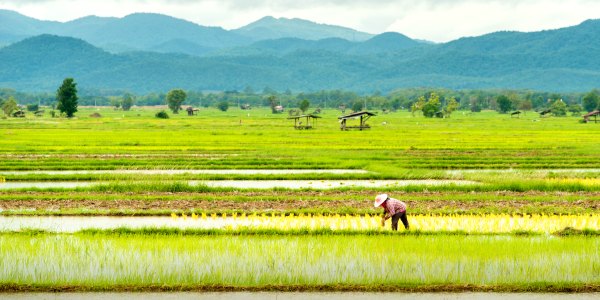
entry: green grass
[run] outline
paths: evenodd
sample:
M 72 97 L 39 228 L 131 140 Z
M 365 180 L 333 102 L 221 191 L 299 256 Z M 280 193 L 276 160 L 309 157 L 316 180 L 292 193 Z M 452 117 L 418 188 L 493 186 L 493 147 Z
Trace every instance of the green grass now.
M 0 215 L 168 215 L 172 213 L 204 213 L 351 214 L 381 214 L 371 204 L 375 194 L 386 192 L 409 203 L 409 214 L 560 214 L 581 215 L 598 213 L 600 185 L 562 179 L 596 179 L 600 177 L 599 170 L 598 125 L 578 123 L 579 118 L 539 118 L 534 112 L 517 119 L 491 112 L 466 115 L 456 111 L 450 119 L 428 119 L 403 112 L 382 115 L 372 118 L 370 132 L 340 132 L 336 110 L 325 110 L 316 130 L 296 131 L 285 115 L 274 115 L 265 109 L 219 111 L 203 108 L 199 116 L 173 115 L 166 121 L 152 117 L 160 109 L 137 109 L 126 113 L 102 107 L 100 120 L 88 117 L 95 109 L 81 108 L 75 119 L 30 118 L 22 119 L 0 119 L 0 175 L 9 181 L 94 181 L 108 184 L 88 188 L 0 190 Z M 600 291 L 600 241 L 597 231 L 564 229 L 551 235 L 522 232 L 499 234 L 468 234 L 464 232 L 363 232 L 319 230 L 315 231 L 131 229 L 122 228 L 109 231 L 90 230 L 73 234 L 59 234 L 40 231 L 0 232 L 0 291 L 26 291 L 315 290 L 338 291 Z M 212 188 L 187 184 L 186 180 L 228 180 L 273 180 L 414 179 L 459 179 L 476 181 L 480 184 L 432 186 L 415 185 L 396 188 L 341 188 L 330 191 L 318 190 Z M 20 170 L 116 170 L 120 169 L 363 169 L 373 173 L 363 174 L 244 175 L 125 175 L 121 174 L 81 175 L 3 175 L 1 171 Z M 446 172 L 454 170 L 474 170 L 479 172 Z M 29 205 L 44 207 L 33 211 Z M 566 172 L 549 169 L 573 169 Z
M 166 290 L 183 286 L 190 288 L 210 289 L 224 286 L 270 290 L 303 287 L 309 289 L 321 286 L 356 287 L 372 291 L 415 287 L 424 289 L 439 286 L 471 286 L 475 288 L 517 289 L 523 291 L 551 290 L 556 287 L 585 290 L 600 284 L 598 276 L 600 239 L 587 237 L 507 236 L 472 236 L 450 235 L 416 236 L 385 235 L 373 236 L 364 235 L 346 236 L 279 236 L 275 235 L 253 236 L 192 236 L 153 234 L 138 235 L 90 234 L 0 234 L 0 289 L 25 289 L 40 287 L 58 290 L 62 287 L 97 290 L 130 287 L 141 289 L 161 286 Z
M 402 112 L 376 116 L 371 121 L 372 129 L 367 132 L 340 132 L 337 121 L 338 111 L 324 110 L 322 121 L 314 131 L 295 131 L 286 116 L 270 114 L 267 109 L 256 109 L 249 112 L 235 109 L 225 113 L 204 109 L 198 117 L 175 115 L 170 120 L 161 120 L 151 117 L 156 110 L 148 109 L 126 112 L 114 112 L 110 109 L 101 109 L 100 113 L 106 117 L 99 119 L 85 117 L 96 110 L 82 108 L 77 119 L 12 119 L 0 120 L 0 150 L 4 170 L 48 169 L 101 169 L 138 168 L 186 169 L 297 168 L 303 169 L 322 168 L 345 168 L 373 170 L 387 176 L 403 169 L 422 169 L 599 168 L 600 163 L 596 140 L 597 128 L 594 124 L 581 124 L 573 117 L 539 119 L 534 112 L 517 120 L 490 111 L 467 116 L 458 111 L 449 119 L 429 119 Z

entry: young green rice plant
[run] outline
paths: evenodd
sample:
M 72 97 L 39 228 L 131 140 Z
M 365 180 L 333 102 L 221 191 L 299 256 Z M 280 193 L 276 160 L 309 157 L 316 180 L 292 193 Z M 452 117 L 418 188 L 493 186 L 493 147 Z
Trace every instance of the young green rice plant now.
M 468 285 L 473 289 L 526 291 L 583 290 L 599 286 L 598 270 L 600 266 L 600 239 L 581 237 L 558 238 L 545 236 L 527 237 L 503 236 L 403 236 L 393 235 L 371 236 L 358 235 L 352 236 L 277 236 L 273 235 L 253 236 L 186 236 L 151 234 L 140 235 L 66 234 L 5 234 L 0 234 L 0 288 L 12 287 L 20 290 L 37 289 L 58 291 L 62 289 L 77 290 L 114 290 L 132 288 L 142 290 L 160 287 L 165 290 L 190 288 L 215 289 L 226 287 L 230 289 L 254 288 L 261 290 L 300 288 L 305 289 L 352 289 L 372 291 L 402 289 L 424 290 L 445 287 L 456 287 Z
M 445 232 L 460 231 L 470 233 L 500 233 L 523 232 L 550 233 L 559 231 L 565 228 L 571 228 L 579 230 L 600 230 L 600 215 L 513 215 L 504 214 L 500 215 L 446 215 L 442 216 L 424 215 L 408 215 L 411 230 L 430 232 Z M 330 216 L 300 214 L 296 216 L 289 216 L 272 214 L 237 214 L 217 216 L 203 213 L 199 215 L 195 214 L 189 216 L 185 214 L 180 215 L 172 214 L 173 226 L 196 226 L 200 228 L 249 229 L 305 230 L 318 230 L 322 229 L 359 231 L 390 230 L 390 226 L 382 228 L 380 224 L 381 217 L 371 215 L 357 216 L 335 214 Z M 388 224 L 392 221 L 388 220 Z

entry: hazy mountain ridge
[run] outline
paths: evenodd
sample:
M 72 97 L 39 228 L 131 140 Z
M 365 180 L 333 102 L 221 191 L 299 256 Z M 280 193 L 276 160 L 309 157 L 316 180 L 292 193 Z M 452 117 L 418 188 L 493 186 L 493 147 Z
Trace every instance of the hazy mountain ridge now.
M 44 34 L 50 34 L 80 38 L 98 47 L 114 52 L 122 52 L 139 50 L 144 51 L 156 51 L 163 52 L 168 51 L 196 55 L 202 55 L 211 50 L 223 49 L 249 45 L 256 41 L 280 38 L 296 38 L 316 40 L 334 37 L 360 41 L 367 40 L 374 35 L 339 26 L 320 24 L 305 20 L 267 17 L 235 30 L 228 30 L 218 27 L 211 27 L 199 25 L 195 23 L 161 14 L 147 13 L 135 13 L 121 18 L 89 16 L 63 23 L 50 21 L 43 21 L 25 16 L 13 11 L 0 10 L 0 44 L 10 44 L 28 37 Z M 181 48 L 169 46 L 169 41 L 179 41 L 189 46 Z
M 238 34 L 248 37 L 254 40 L 277 39 L 290 37 L 308 40 L 318 40 L 330 38 L 341 38 L 350 41 L 364 41 L 373 37 L 373 34 L 366 33 L 340 26 L 321 24 L 301 19 L 276 18 L 268 16 L 247 25 L 234 30 Z
M 147 20 L 158 18 L 170 24 L 175 23 L 184 31 L 198 29 L 196 24 L 159 15 L 137 14 L 122 19 L 90 17 L 72 21 L 69 26 L 96 29 L 98 25 L 110 27 L 105 32 L 116 31 L 115 22 L 129 22 L 131 39 L 154 52 L 135 51 L 122 54 L 112 54 L 79 39 L 47 35 L 36 36 L 0 49 L 0 87 L 9 87 L 29 91 L 54 91 L 64 77 L 73 76 L 82 85 L 92 89 L 123 90 L 135 92 L 165 91 L 175 87 L 197 90 L 240 90 L 248 86 L 258 90 L 267 86 L 280 90 L 290 89 L 295 90 L 346 89 L 360 92 L 387 91 L 401 87 L 490 88 L 524 88 L 553 91 L 586 91 L 600 86 L 600 20 L 589 20 L 577 26 L 529 33 L 515 32 L 498 32 L 476 37 L 464 38 L 442 44 L 429 44 L 418 42 L 398 33 L 383 33 L 360 43 L 338 38 L 312 40 L 289 38 L 261 41 L 218 49 L 175 37 L 171 28 L 166 28 L 161 35 L 174 38 L 159 41 L 141 34 L 136 38 L 134 28 L 140 29 Z M 201 33 L 213 42 L 214 47 L 228 43 L 227 39 L 237 37 L 223 34 L 224 28 Z M 27 25 L 15 32 L 15 36 L 39 27 L 35 19 L 25 18 L 13 14 L 9 16 Z M 108 41 L 105 36 L 97 35 L 97 41 Z M 0 11 L 0 21 L 4 22 L 1 17 L 6 11 Z M 52 21 L 45 26 L 56 26 Z M 117 47 L 126 45 L 112 44 Z

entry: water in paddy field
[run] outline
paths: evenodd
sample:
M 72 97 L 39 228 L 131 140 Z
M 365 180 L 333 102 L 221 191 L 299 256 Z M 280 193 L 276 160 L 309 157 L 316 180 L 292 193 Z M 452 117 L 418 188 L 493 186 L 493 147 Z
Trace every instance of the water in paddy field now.
M 381 229 L 379 216 L 318 216 L 314 217 L 304 216 L 269 216 L 268 214 L 234 215 L 221 216 L 200 214 L 180 213 L 169 217 L 151 216 L 141 217 L 77 216 L 0 216 L 0 231 L 20 231 L 28 229 L 42 230 L 54 232 L 73 232 L 89 229 L 109 230 L 120 228 L 142 229 L 146 228 L 199 229 L 220 229 L 225 230 L 248 229 L 264 229 L 285 230 L 304 229 L 313 230 L 325 229 L 336 230 L 377 230 Z M 452 231 L 461 230 L 466 232 L 493 233 L 507 233 L 517 231 L 529 231 L 543 233 L 552 233 L 568 227 L 580 230 L 585 229 L 599 230 L 600 226 L 600 219 L 598 215 L 592 216 L 540 216 L 536 217 L 520 216 L 450 216 L 442 217 L 417 215 L 408 217 L 412 228 L 416 230 L 431 231 L 447 230 Z
M 192 186 L 199 185 L 205 185 L 209 187 L 218 187 L 248 189 L 265 189 L 278 188 L 301 189 L 307 188 L 318 189 L 328 189 L 348 187 L 382 188 L 387 187 L 391 188 L 396 187 L 412 185 L 422 185 L 433 186 L 453 184 L 458 185 L 464 185 L 477 184 L 477 182 L 461 180 L 227 180 L 199 181 L 182 181 Z M 39 182 L 31 181 L 13 182 L 9 181 L 7 182 L 0 182 L 0 190 L 35 188 L 45 189 L 48 188 L 83 188 L 106 184 L 108 182 L 90 182 L 74 181 L 70 182 L 62 181 L 43 181 Z
M 149 170 L 145 170 L 69 170 L 25 171 L 0 171 L 0 175 L 59 175 L 112 174 L 121 174 L 125 175 L 129 174 L 152 175 L 179 175 L 183 174 L 229 175 L 272 175 L 295 174 L 366 174 L 370 172 L 363 170 L 335 169 L 291 169 L 287 170 L 279 169 L 232 169 L 228 170 L 222 169 L 217 170 L 213 169 L 199 170 L 165 170 L 161 169 Z
M 148 300 L 155 300 L 164 299 L 169 300 L 206 299 L 229 300 L 245 299 L 254 300 L 277 300 L 281 299 L 294 300 L 310 299 L 315 300 L 369 300 L 373 299 L 384 300 L 412 299 L 421 300 L 473 300 L 477 299 L 496 300 L 557 300 L 561 299 L 572 300 L 594 300 L 600 298 L 600 293 L 571 294 L 527 293 L 361 293 L 357 292 L 337 293 L 299 293 L 256 292 L 212 293 L 198 293 L 194 292 L 172 293 L 105 293 L 34 293 L 0 294 L 0 299 L 31 300 L 43 299 L 50 300 L 73 300 L 78 299 L 101 300 L 115 299 Z

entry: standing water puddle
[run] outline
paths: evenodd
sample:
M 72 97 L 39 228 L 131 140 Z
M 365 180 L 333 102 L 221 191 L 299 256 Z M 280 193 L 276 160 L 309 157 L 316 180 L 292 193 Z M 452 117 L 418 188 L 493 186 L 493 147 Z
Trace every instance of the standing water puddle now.
M 478 184 L 474 181 L 454 180 L 229 180 L 207 181 L 193 181 L 186 181 L 191 186 L 204 185 L 211 187 L 237 188 L 244 189 L 268 189 L 277 188 L 300 189 L 308 188 L 317 189 L 330 189 L 346 187 L 389 188 L 413 185 L 420 185 L 435 186 L 452 184 L 459 185 L 463 185 Z M 67 182 L 63 181 L 21 182 L 12 182 L 0 182 L 0 190 L 16 189 L 37 188 L 43 189 L 50 188 L 68 188 L 89 187 L 107 184 L 109 182 Z M 120 183 L 116 180 L 115 183 Z
M 0 171 L 0 175 L 70 175 L 101 174 L 121 174 L 125 175 L 129 174 L 150 175 L 178 175 L 182 174 L 207 175 L 271 175 L 294 174 L 366 174 L 370 171 L 360 170 L 338 169 L 291 169 L 287 170 L 281 169 L 221 169 L 217 170 L 213 169 L 199 170 L 171 170 L 159 169 L 149 170 L 144 170 L 59 170 L 37 171 Z
M 103 230 L 127 227 L 132 229 L 147 228 L 208 229 L 224 229 L 228 230 L 245 229 L 302 230 L 317 230 L 321 229 L 342 230 L 380 230 L 380 216 L 349 216 L 345 215 L 323 216 L 286 216 L 266 214 L 241 214 L 222 216 L 202 214 L 192 214 L 188 213 L 174 214 L 170 217 L 158 216 L 134 217 L 84 216 L 0 216 L 0 231 L 21 231 L 27 229 L 43 230 L 54 232 L 74 232 L 86 229 L 99 229 Z M 461 230 L 467 232 L 490 233 L 505 233 L 519 231 L 526 231 L 544 233 L 556 232 L 565 228 L 600 230 L 600 215 L 582 217 L 578 216 L 536 216 L 532 217 L 524 216 L 449 216 L 443 217 L 419 215 L 410 215 L 409 220 L 412 229 L 426 231 L 437 231 L 441 230 L 452 231 Z
M 202 293 L 188 292 L 166 293 L 105 293 L 25 293 L 0 295 L 0 299 L 17 299 L 21 300 L 46 299 L 63 299 L 67 300 L 84 299 L 96 300 L 115 299 L 149 300 L 168 299 L 186 300 L 191 299 L 202 300 L 206 299 L 229 300 L 245 299 L 252 300 L 275 300 L 280 299 L 299 300 L 303 299 L 318 300 L 369 300 L 373 299 L 384 300 L 412 299 L 419 300 L 447 300 L 451 299 L 462 300 L 474 300 L 478 299 L 497 300 L 579 300 L 598 299 L 600 294 L 596 293 L 571 294 L 549 293 L 385 293 L 361 292 L 327 293 L 305 292 L 236 292 Z

